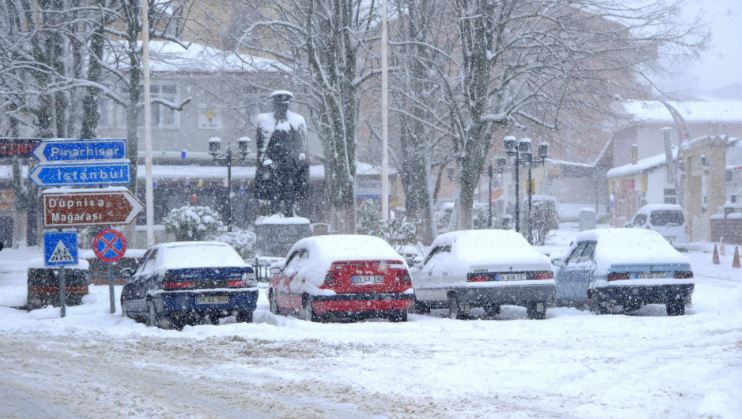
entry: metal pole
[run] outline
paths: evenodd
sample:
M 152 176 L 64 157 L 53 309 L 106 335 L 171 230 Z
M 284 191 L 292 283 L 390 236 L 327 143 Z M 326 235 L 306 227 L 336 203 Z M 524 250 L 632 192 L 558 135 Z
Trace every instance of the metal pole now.
M 232 156 L 231 147 L 228 147 L 226 154 L 226 160 L 228 172 L 227 175 L 227 200 L 228 204 L 227 213 L 227 222 L 228 232 L 232 232 L 232 204 L 231 189 L 232 169 L 231 171 L 232 163 Z
M 148 0 L 142 0 L 142 31 L 143 53 L 144 93 L 144 134 L 145 156 L 145 197 L 147 244 L 149 247 L 154 245 L 154 217 L 152 159 L 151 106 L 149 59 L 150 54 L 149 47 L 149 7 Z
M 115 313 L 115 302 L 114 281 L 112 267 L 112 263 L 107 263 L 107 277 L 109 286 L 110 308 L 110 312 L 111 314 Z
M 529 243 L 533 244 L 533 236 L 532 203 L 532 196 L 533 192 L 532 187 L 532 164 L 528 164 L 528 184 L 527 188 L 528 198 L 528 239 Z
M 64 270 L 64 266 L 60 266 L 59 271 L 58 277 L 59 281 L 59 289 L 60 311 L 60 315 L 63 319 L 66 314 L 66 300 L 65 285 Z
M 381 82 L 381 89 L 382 145 L 381 190 L 381 201 L 382 221 L 388 220 L 389 214 L 389 189 L 388 134 L 388 69 L 387 50 L 388 46 L 387 21 L 387 0 L 381 0 L 382 15 L 381 36 L 381 65 L 382 69 Z
M 493 217 L 492 210 L 492 191 L 493 169 L 491 162 L 488 167 L 488 222 L 487 229 L 492 228 L 492 221 Z
M 515 159 L 515 178 L 516 182 L 515 189 L 515 228 L 516 232 L 520 232 L 520 222 L 519 215 L 520 217 L 519 188 L 519 177 L 520 153 L 518 152 Z

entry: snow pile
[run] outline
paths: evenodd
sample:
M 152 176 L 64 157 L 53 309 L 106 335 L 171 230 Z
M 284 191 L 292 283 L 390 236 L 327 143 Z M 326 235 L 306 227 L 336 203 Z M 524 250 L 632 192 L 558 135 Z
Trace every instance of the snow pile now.
M 167 232 L 175 234 L 176 240 L 180 241 L 189 240 L 202 240 L 208 235 L 216 233 L 223 225 L 217 212 L 209 207 L 201 206 L 186 206 L 178 208 L 172 209 L 168 215 L 162 220 Z
M 679 112 L 687 122 L 729 122 L 738 123 L 742 118 L 742 101 L 711 101 L 707 102 L 697 101 L 672 101 L 668 103 Z M 632 120 L 638 122 L 659 122 L 672 124 L 674 121 L 671 114 L 663 103 L 659 101 L 627 100 L 623 102 L 623 106 L 626 113 L 631 116 Z
M 277 213 L 269 216 L 260 216 L 255 220 L 255 225 L 295 225 L 310 224 L 310 220 L 306 218 L 297 216 L 287 217 L 281 213 Z
M 36 258 L 28 260 L 28 268 L 33 269 L 56 269 L 59 267 L 49 267 L 44 264 L 44 258 Z M 89 270 L 89 262 L 83 258 L 79 256 L 78 265 L 73 265 L 65 266 L 65 269 L 84 270 Z
M 595 261 L 599 271 L 606 272 L 612 265 L 633 264 L 674 264 L 689 265 L 690 263 L 687 257 L 681 254 L 675 249 L 656 231 L 645 229 L 610 228 L 585 231 L 577 236 L 577 241 L 598 241 L 595 251 Z

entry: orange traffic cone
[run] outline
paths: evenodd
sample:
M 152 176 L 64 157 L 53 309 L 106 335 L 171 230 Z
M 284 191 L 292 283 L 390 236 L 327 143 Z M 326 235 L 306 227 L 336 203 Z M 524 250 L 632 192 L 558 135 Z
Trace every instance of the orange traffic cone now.
M 717 246 L 715 243 L 714 248 L 712 262 L 714 264 L 720 264 L 720 260 Z
M 742 264 L 740 262 L 740 257 L 739 250 L 738 246 L 735 246 L 735 250 L 733 259 L 732 266 L 734 268 L 741 268 L 742 266 Z
M 719 252 L 721 256 L 725 256 L 726 254 L 725 249 L 725 245 L 723 239 L 723 237 L 720 237 Z

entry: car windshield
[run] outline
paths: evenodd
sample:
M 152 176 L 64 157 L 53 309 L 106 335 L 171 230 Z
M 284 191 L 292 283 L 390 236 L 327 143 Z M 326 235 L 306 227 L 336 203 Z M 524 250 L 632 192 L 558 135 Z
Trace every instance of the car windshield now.
M 650 220 L 652 225 L 657 226 L 678 226 L 684 224 L 684 217 L 682 212 L 677 210 L 659 210 L 651 212 Z

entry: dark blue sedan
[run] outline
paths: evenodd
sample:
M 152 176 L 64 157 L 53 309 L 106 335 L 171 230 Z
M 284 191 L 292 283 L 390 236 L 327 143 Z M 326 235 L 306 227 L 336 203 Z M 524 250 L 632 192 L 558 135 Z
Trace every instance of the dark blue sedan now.
M 219 242 L 176 242 L 159 244 L 148 249 L 122 291 L 121 300 L 122 316 L 146 322 L 148 326 L 179 329 L 186 324 L 196 324 L 207 318 L 212 324 L 218 324 L 220 318 L 234 315 L 238 322 L 251 322 L 258 298 L 257 284 L 253 268 L 244 262 L 237 252 L 227 244 Z

